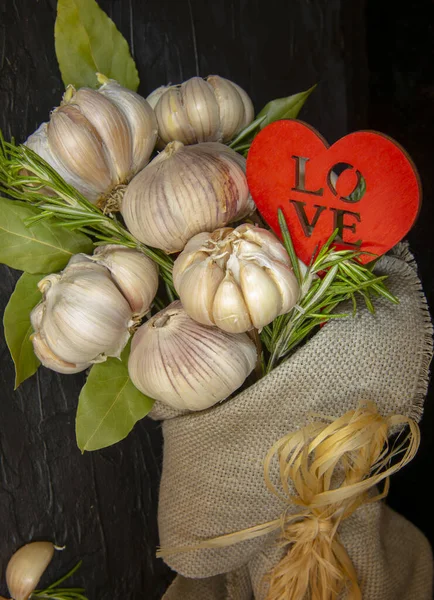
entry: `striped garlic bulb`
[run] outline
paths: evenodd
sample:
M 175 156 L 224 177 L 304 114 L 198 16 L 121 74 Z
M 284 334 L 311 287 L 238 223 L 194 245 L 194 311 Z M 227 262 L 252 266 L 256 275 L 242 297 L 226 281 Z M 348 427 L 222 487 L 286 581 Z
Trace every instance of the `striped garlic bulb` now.
M 159 133 L 159 141 L 163 146 L 172 141 L 180 141 L 185 144 L 194 144 L 202 142 L 227 142 L 234 138 L 242 129 L 252 122 L 254 115 L 254 110 L 252 102 L 246 92 L 236 84 L 224 78 L 214 75 L 206 78 L 194 77 L 179 85 L 160 87 L 149 95 L 147 100 L 154 109 L 157 118 Z
M 130 328 L 134 323 L 132 309 L 111 277 L 110 272 L 103 266 L 95 263 L 84 255 L 75 255 L 61 274 L 48 275 L 37 284 L 44 298 L 31 312 L 31 322 L 35 332 L 31 337 L 35 353 L 43 365 L 61 373 L 73 373 L 85 370 L 91 364 L 105 361 L 108 356 L 119 357 L 130 336 Z
M 203 232 L 193 237 L 175 261 L 173 272 L 174 284 L 187 314 L 204 325 L 215 325 L 227 332 L 238 333 L 247 331 L 253 328 L 260 329 L 274 320 L 277 316 L 287 313 L 296 304 L 300 297 L 300 289 L 296 278 L 292 270 L 287 252 L 280 242 L 270 231 L 248 224 L 243 224 L 235 229 L 229 228 L 218 229 L 212 233 Z
M 174 408 L 195 411 L 205 409 L 226 398 L 240 387 L 255 366 L 257 358 L 256 346 L 247 334 L 230 334 L 216 328 L 207 327 L 193 320 L 187 315 L 180 302 L 176 301 L 156 315 L 139 328 L 133 338 L 128 365 L 129 375 L 134 385 L 145 394 Z
M 199 232 L 212 230 L 242 218 L 254 210 L 254 204 L 250 196 L 245 175 L 245 159 L 225 145 L 218 143 L 204 143 L 186 147 L 180 142 L 173 142 L 134 178 L 127 188 L 121 204 L 122 215 L 129 230 L 136 238 L 145 244 L 172 253 L 182 250 L 189 239 Z
M 47 162 L 70 184 L 83 194 L 91 203 L 96 203 L 116 192 L 119 186 L 127 184 L 148 162 L 155 145 L 157 134 L 157 124 L 153 110 L 145 99 L 130 90 L 122 87 L 115 81 L 99 76 L 102 85 L 97 91 L 86 88 L 76 89 L 69 85 L 60 106 L 51 113 L 50 121 L 41 125 L 36 132 L 27 139 L 26 145 L 37 153 Z

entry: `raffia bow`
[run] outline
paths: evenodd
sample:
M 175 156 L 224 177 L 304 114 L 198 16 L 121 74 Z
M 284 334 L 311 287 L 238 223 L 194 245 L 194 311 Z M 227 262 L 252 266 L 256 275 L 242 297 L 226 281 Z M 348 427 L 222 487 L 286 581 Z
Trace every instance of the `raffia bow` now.
M 381 416 L 373 402 L 366 402 L 336 420 L 326 417 L 299 430 L 288 434 L 273 445 L 264 460 L 264 477 L 267 488 L 287 505 L 283 514 L 275 520 L 187 546 L 162 548 L 156 554 L 162 557 L 193 550 L 209 548 L 220 548 L 264 535 L 281 529 L 280 545 L 288 548 L 286 554 L 267 577 L 268 591 L 267 600 L 335 600 L 346 587 L 349 600 L 360 600 L 362 596 L 353 564 L 337 533 L 340 523 L 354 513 L 361 505 L 377 501 L 388 495 L 389 477 L 410 461 L 416 454 L 420 441 L 420 432 L 417 424 L 409 418 L 401 415 Z M 400 440 L 401 432 L 391 449 L 388 438 L 394 429 L 402 430 L 405 425 L 410 426 L 407 434 Z M 279 468 L 279 488 L 272 483 L 273 465 L 277 459 Z M 382 493 L 373 493 L 372 489 L 383 481 L 384 485 Z M 303 508 L 295 514 L 290 512 L 294 505 Z M 401 454 L 400 459 L 392 463 Z

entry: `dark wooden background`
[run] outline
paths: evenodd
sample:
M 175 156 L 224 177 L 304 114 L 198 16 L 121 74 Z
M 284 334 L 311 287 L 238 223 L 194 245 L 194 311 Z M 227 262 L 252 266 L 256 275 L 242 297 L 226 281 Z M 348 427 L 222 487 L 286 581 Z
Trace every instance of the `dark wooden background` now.
M 178 82 L 191 76 L 217 73 L 236 81 L 249 92 L 258 111 L 271 98 L 285 96 L 320 83 L 300 116 L 317 128 L 331 142 L 354 129 L 373 128 L 391 135 L 407 148 L 420 170 L 426 198 L 422 214 L 410 237 L 430 304 L 434 290 L 432 277 L 434 176 L 433 159 L 434 108 L 433 29 L 434 4 L 429 0 L 414 2 L 411 11 L 389 1 L 339 0 L 213 0 L 100 0 L 100 5 L 110 15 L 131 45 L 139 70 L 143 95 L 165 82 Z M 46 579 L 55 578 L 81 558 L 85 564 L 73 581 L 86 585 L 90 600 L 133 599 L 159 600 L 172 575 L 162 562 L 153 558 L 158 539 L 156 513 L 162 446 L 159 425 L 145 418 L 127 439 L 112 448 L 82 456 L 75 444 L 74 421 L 77 399 L 84 376 L 61 376 L 44 369 L 13 393 L 13 366 L 1 335 L 0 345 L 0 593 L 5 594 L 4 571 L 9 556 L 17 547 L 33 539 L 50 539 L 67 548 L 53 562 Z M 6 136 L 22 141 L 48 116 L 49 110 L 59 103 L 62 87 L 54 51 L 55 0 L 0 0 L 0 126 Z M 423 444 L 415 462 L 394 478 L 389 502 L 434 539 L 431 506 L 426 487 L 432 467 L 432 397 L 422 422 Z M 1 314 L 20 274 L 1 266 Z

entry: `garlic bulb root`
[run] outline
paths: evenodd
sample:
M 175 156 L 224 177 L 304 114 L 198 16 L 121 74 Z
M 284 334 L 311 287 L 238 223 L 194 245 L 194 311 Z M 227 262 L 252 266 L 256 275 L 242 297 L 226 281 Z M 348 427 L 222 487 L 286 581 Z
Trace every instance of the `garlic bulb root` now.
M 203 410 L 226 398 L 240 386 L 255 367 L 257 356 L 255 343 L 245 334 L 230 334 L 214 327 L 207 327 L 190 318 L 184 310 L 180 301 L 176 301 L 160 312 L 139 328 L 133 339 L 128 367 L 130 377 L 134 385 L 142 392 L 176 409 Z
M 85 88 L 76 89 L 69 85 L 59 106 L 53 110 L 49 123 L 44 123 L 27 139 L 26 144 L 45 160 L 70 184 L 95 204 L 103 198 L 109 197 L 113 190 L 119 192 L 117 186 L 127 184 L 136 173 L 146 165 L 155 146 L 158 128 L 154 112 L 146 100 L 130 90 L 122 87 L 115 81 L 99 76 L 102 86 L 98 91 Z
M 180 142 L 173 142 L 137 175 L 128 186 L 122 202 L 122 215 L 129 230 L 140 241 L 150 246 L 172 253 L 182 250 L 189 239 L 199 232 L 212 230 L 242 218 L 254 210 L 254 204 L 250 196 L 245 175 L 245 159 L 225 145 L 218 143 L 204 143 L 186 147 Z
M 175 288 L 188 315 L 204 325 L 215 325 L 227 332 L 240 333 L 255 328 L 259 330 L 280 315 L 287 313 L 300 299 L 300 290 L 285 249 L 278 239 L 270 231 L 248 224 L 243 224 L 235 229 L 229 228 L 221 228 L 211 233 L 202 233 L 192 238 L 174 263 L 173 275 Z
M 254 119 L 254 110 L 253 105 L 247 93 L 236 84 L 215 74 L 204 79 L 196 76 L 179 85 L 158 88 L 148 96 L 147 100 L 154 108 L 158 124 L 159 134 L 159 141 L 163 146 L 173 141 L 180 141 L 185 144 L 194 144 L 204 142 L 228 142 Z
M 122 204 L 122 200 L 126 190 L 127 185 L 122 184 L 118 184 L 111 189 L 108 193 L 101 196 L 99 198 L 96 205 L 106 215 L 112 215 L 117 212 L 120 212 Z
M 27 600 L 35 589 L 42 575 L 51 561 L 54 554 L 54 545 L 50 542 L 32 542 L 22 547 L 13 554 L 7 566 L 6 573 L 6 580 L 9 591 L 14 600 Z

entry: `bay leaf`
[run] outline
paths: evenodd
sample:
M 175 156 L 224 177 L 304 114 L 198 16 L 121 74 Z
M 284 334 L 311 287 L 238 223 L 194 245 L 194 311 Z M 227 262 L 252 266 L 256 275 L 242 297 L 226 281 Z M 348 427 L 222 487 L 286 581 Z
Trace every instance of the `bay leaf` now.
M 136 91 L 139 84 L 138 72 L 134 61 L 130 53 L 128 43 L 105 12 L 100 8 L 95 0 L 58 0 L 57 9 L 57 17 L 55 25 L 55 49 L 63 81 L 66 86 L 70 84 L 77 88 L 85 86 L 95 88 L 99 85 L 96 76 L 97 72 L 117 81 L 123 86 Z
M 38 304 L 42 296 L 36 284 L 45 276 L 41 274 L 38 275 L 23 273 L 16 285 L 15 289 L 10 298 L 5 310 L 3 319 L 5 338 L 15 366 L 15 390 L 24 381 L 33 375 L 39 367 L 40 363 L 33 351 L 33 347 L 29 337 L 33 331 L 30 321 L 30 314 L 33 308 Z
M 283 119 L 296 119 L 305 102 L 316 87 L 316 84 L 308 90 L 283 98 L 273 100 L 267 103 L 257 116 L 257 119 L 264 117 L 266 118 L 260 123 L 260 129 L 275 121 Z
M 256 135 L 266 126 L 275 121 L 285 119 L 296 119 L 305 102 L 316 87 L 315 85 L 308 90 L 286 97 L 273 100 L 267 103 L 264 107 L 258 114 L 253 122 L 243 129 L 231 143 L 230 147 L 246 156 L 251 143 Z
M 70 231 L 64 228 L 54 226 L 51 222 L 44 220 L 38 222 L 29 227 L 24 224 L 26 220 L 39 214 L 36 209 L 16 201 L 0 197 L 0 262 L 13 268 L 33 274 L 55 272 L 63 268 L 73 255 L 81 252 L 92 253 L 93 245 L 90 239 L 82 233 Z
M 130 348 L 129 343 L 121 355 L 121 360 L 114 358 L 110 358 L 105 362 L 94 365 L 80 394 L 76 419 L 76 433 L 77 443 L 82 452 L 97 450 L 114 444 L 125 438 L 129 434 L 136 422 L 145 417 L 154 404 L 154 400 L 141 393 L 130 380 L 127 367 Z

